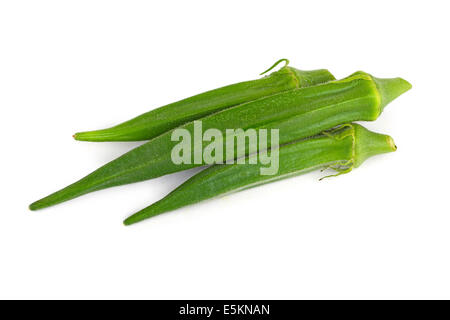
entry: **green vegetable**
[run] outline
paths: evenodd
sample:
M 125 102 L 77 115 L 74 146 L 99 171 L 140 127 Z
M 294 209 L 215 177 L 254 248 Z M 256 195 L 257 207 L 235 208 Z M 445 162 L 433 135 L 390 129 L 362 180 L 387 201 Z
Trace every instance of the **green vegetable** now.
M 334 76 L 327 70 L 302 71 L 291 67 L 287 67 L 288 59 L 281 59 L 262 74 L 269 71 L 281 62 L 285 61 L 286 65 L 278 71 L 271 74 L 261 79 L 234 84 L 206 92 L 156 109 L 108 129 L 76 133 L 73 137 L 77 140 L 90 141 L 130 141 L 149 140 L 169 130 L 186 123 L 230 107 L 267 96 L 296 88 L 306 87 L 334 80 Z
M 157 202 L 131 216 L 123 222 L 126 226 L 154 216 L 192 204 L 224 194 L 238 191 L 266 183 L 301 174 L 320 168 L 332 168 L 340 174 L 349 172 L 355 167 L 359 167 L 367 158 L 379 154 L 395 151 L 396 147 L 391 137 L 385 135 L 372 132 L 357 124 L 348 124 L 308 139 L 284 145 L 279 148 L 280 163 L 278 174 L 271 176 L 260 174 L 261 164 L 250 164 L 248 159 L 245 164 L 237 164 L 229 165 L 225 164 L 212 166 L 193 176 L 165 197 Z M 249 155 L 254 158 L 257 155 Z
M 242 129 L 254 128 L 279 129 L 279 145 L 314 135 L 340 124 L 355 121 L 371 121 L 377 119 L 386 105 L 398 96 L 412 87 L 408 82 L 400 78 L 388 79 L 378 79 L 362 72 L 358 72 L 344 79 L 310 87 L 293 90 L 266 97 L 218 112 L 202 119 L 202 123 L 204 130 L 215 128 L 225 133 L 227 129 L 243 128 Z M 171 140 L 173 129 L 134 149 L 100 168 L 77 182 L 30 205 L 30 210 L 36 210 L 69 200 L 87 193 L 115 186 L 141 181 L 200 166 L 205 163 L 174 164 L 171 159 L 172 148 L 178 143 Z M 194 122 L 181 127 L 194 134 Z M 204 149 L 210 142 L 203 142 Z

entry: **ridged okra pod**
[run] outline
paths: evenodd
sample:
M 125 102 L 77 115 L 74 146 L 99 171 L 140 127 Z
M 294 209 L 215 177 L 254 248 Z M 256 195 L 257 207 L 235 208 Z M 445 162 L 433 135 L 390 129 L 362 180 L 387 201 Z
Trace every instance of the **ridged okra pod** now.
M 239 128 L 246 129 L 252 128 L 279 129 L 279 145 L 314 135 L 338 125 L 355 121 L 371 121 L 377 119 L 386 105 L 391 101 L 411 87 L 409 83 L 401 78 L 385 79 L 379 79 L 362 72 L 358 72 L 346 78 L 315 86 L 292 90 L 263 98 L 221 111 L 201 119 L 203 130 L 216 129 L 224 134 L 224 139 L 228 139 L 226 135 L 226 130 Z M 173 148 L 178 142 L 172 141 L 173 129 L 134 149 L 100 168 L 77 182 L 30 205 L 30 209 L 35 210 L 44 208 L 74 198 L 87 193 L 106 188 L 145 180 L 203 165 L 206 163 L 190 163 L 176 164 L 172 161 L 171 152 Z M 176 129 L 185 129 L 195 136 L 195 121 Z M 203 149 L 210 143 L 203 141 Z
M 316 136 L 303 140 L 280 146 L 279 151 L 279 169 L 276 175 L 260 175 L 261 163 L 248 164 L 252 161 L 247 160 L 245 164 L 219 164 L 210 167 L 193 176 L 162 199 L 148 207 L 127 218 L 124 223 L 129 225 L 154 216 L 205 200 L 229 193 L 238 191 L 270 182 L 297 175 L 321 168 L 330 168 L 336 170 L 339 174 L 349 172 L 355 167 L 359 167 L 367 158 L 379 154 L 395 151 L 396 147 L 391 137 L 381 134 L 372 132 L 357 124 L 348 124 Z M 258 157 L 255 153 L 248 157 Z
M 323 69 L 308 71 L 300 70 L 287 66 L 288 60 L 281 59 L 265 72 L 269 71 L 279 63 L 285 61 L 286 65 L 279 70 L 261 79 L 237 83 L 202 93 L 156 109 L 143 114 L 125 122 L 110 128 L 100 130 L 76 133 L 73 137 L 78 140 L 89 141 L 130 141 L 149 140 L 169 130 L 189 122 L 230 107 L 257 99 L 266 96 L 297 88 L 306 87 L 334 80 L 334 76 L 327 70 Z

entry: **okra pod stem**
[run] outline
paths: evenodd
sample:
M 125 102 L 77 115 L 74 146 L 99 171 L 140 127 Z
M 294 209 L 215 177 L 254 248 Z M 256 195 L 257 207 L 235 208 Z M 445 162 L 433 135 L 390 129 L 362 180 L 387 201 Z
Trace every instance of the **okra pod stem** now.
M 206 117 L 202 119 L 203 130 L 216 129 L 223 133 L 227 140 L 226 130 L 240 128 L 245 129 L 252 128 L 279 129 L 279 145 L 314 135 L 340 124 L 356 121 L 371 121 L 376 119 L 381 113 L 385 105 L 404 92 L 410 89 L 411 85 L 406 81 L 400 78 L 390 79 L 379 79 L 362 72 L 358 72 L 344 79 L 306 88 L 296 89 L 266 97 L 224 110 Z M 111 187 L 145 180 L 203 165 L 207 163 L 190 163 L 176 164 L 172 161 L 171 152 L 176 143 L 171 138 L 173 129 L 134 149 L 100 168 L 77 182 L 30 205 L 30 210 L 36 210 L 69 200 L 87 193 Z M 179 128 L 185 129 L 194 136 L 195 123 L 191 122 Z M 203 141 L 203 149 L 209 142 Z
M 379 154 L 395 151 L 396 147 L 391 137 L 385 135 L 372 132 L 357 124 L 349 124 L 317 136 L 301 141 L 283 145 L 279 149 L 279 169 L 277 175 L 269 176 L 260 174 L 261 164 L 248 164 L 251 162 L 246 160 L 246 164 L 218 165 L 211 166 L 190 178 L 161 200 L 127 218 L 124 222 L 126 226 L 157 215 L 221 195 L 237 191 L 311 171 L 320 168 L 330 168 L 336 170 L 339 174 L 349 172 L 352 168 L 360 166 L 367 158 Z M 258 155 L 250 155 L 251 158 Z
M 269 71 L 279 63 L 285 61 L 286 65 L 278 71 L 272 73 L 268 76 L 256 80 L 237 83 L 199 94 L 191 97 L 153 110 L 111 128 L 93 131 L 75 133 L 74 137 L 76 140 L 89 141 L 130 141 L 149 140 L 169 130 L 189 122 L 230 107 L 271 95 L 296 88 L 306 87 L 334 80 L 334 76 L 327 70 L 323 69 L 308 71 L 303 71 L 287 66 L 289 60 L 281 59 L 265 72 Z

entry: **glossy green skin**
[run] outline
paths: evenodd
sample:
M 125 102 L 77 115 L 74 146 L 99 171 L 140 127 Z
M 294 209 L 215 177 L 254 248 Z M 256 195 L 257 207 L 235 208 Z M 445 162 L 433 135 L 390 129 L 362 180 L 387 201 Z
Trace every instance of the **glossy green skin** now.
M 278 71 L 260 79 L 238 83 L 216 89 L 158 108 L 111 128 L 95 131 L 76 133 L 73 138 L 84 141 L 132 141 L 149 140 L 167 131 L 189 122 L 233 106 L 292 89 L 310 86 L 334 80 L 333 75 L 326 70 L 301 71 L 290 67 L 284 67 Z
M 381 113 L 380 96 L 372 77 L 366 74 L 359 74 L 337 81 L 330 82 L 321 85 L 293 90 L 270 96 L 218 112 L 202 119 L 203 131 L 213 127 L 223 132 L 227 129 L 234 128 L 256 128 L 279 129 L 280 145 L 292 141 L 314 135 L 340 124 L 355 121 L 368 121 L 375 120 Z M 174 164 L 171 159 L 171 150 L 178 142 L 171 141 L 171 130 L 134 149 L 105 165 L 79 181 L 30 205 L 31 210 L 41 209 L 79 196 L 91 192 L 111 187 L 145 180 L 203 165 L 204 164 Z M 193 122 L 180 127 L 188 129 L 193 136 Z M 204 142 L 204 147 L 210 142 Z
M 260 175 L 260 168 L 266 166 L 259 163 L 250 165 L 247 157 L 246 164 L 220 165 L 214 165 L 193 176 L 161 200 L 131 216 L 123 222 L 129 225 L 154 216 L 221 195 L 242 190 L 308 172 L 319 168 L 332 167 L 341 172 L 349 172 L 352 168 L 360 165 L 366 158 L 378 154 L 395 151 L 395 145 L 390 137 L 372 132 L 356 124 L 344 126 L 325 135 L 324 134 L 300 141 L 284 145 L 279 148 L 279 169 L 277 175 Z

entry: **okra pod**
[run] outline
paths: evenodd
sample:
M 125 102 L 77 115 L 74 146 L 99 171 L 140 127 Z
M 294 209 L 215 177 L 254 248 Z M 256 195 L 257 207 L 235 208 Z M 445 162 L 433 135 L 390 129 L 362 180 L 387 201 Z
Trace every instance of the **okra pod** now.
M 263 78 L 234 84 L 209 91 L 191 97 L 153 110 L 111 128 L 93 131 L 76 133 L 73 137 L 77 140 L 90 141 L 130 141 L 149 140 L 169 130 L 189 122 L 230 107 L 267 96 L 296 88 L 306 87 L 334 80 L 334 76 L 327 70 L 323 69 L 308 71 L 303 71 L 287 66 L 289 60 L 281 59 L 265 72 L 269 71 L 279 63 L 285 61 L 286 65 L 279 70 Z
M 396 147 L 391 137 L 381 134 L 372 132 L 357 124 L 347 124 L 314 137 L 280 146 L 279 151 L 279 169 L 277 174 L 272 176 L 260 174 L 261 163 L 251 164 L 249 160 L 244 164 L 219 164 L 210 167 L 193 176 L 162 199 L 126 219 L 123 224 L 129 225 L 157 215 L 221 195 L 238 191 L 270 182 L 297 175 L 321 168 L 330 168 L 336 170 L 339 174 L 346 173 L 359 166 L 369 157 L 379 154 L 395 151 Z M 248 157 L 257 157 L 255 153 Z
M 224 139 L 228 140 L 226 130 L 240 128 L 245 129 L 252 128 L 279 129 L 279 145 L 314 135 L 340 124 L 356 121 L 373 121 L 379 116 L 386 105 L 401 94 L 410 89 L 411 85 L 406 81 L 400 78 L 386 79 L 379 79 L 362 72 L 358 72 L 346 78 L 315 86 L 293 90 L 266 97 L 224 110 L 201 119 L 204 130 L 210 129 L 216 129 L 224 134 Z M 100 168 L 75 183 L 40 200 L 30 205 L 30 210 L 36 210 L 69 200 L 87 193 L 111 187 L 145 180 L 204 165 L 204 162 L 175 164 L 172 160 L 171 153 L 177 142 L 172 141 L 172 134 L 175 130 L 184 129 L 195 136 L 195 122 L 191 122 L 181 127 L 167 132 L 134 149 Z M 203 141 L 203 149 L 210 143 Z

